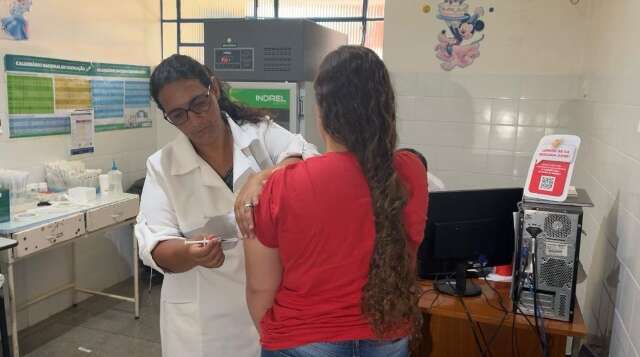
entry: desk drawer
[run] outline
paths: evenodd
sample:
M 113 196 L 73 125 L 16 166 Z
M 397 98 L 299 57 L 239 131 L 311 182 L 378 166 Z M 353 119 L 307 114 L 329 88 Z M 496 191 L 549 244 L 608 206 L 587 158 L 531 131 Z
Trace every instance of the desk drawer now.
M 15 257 L 23 257 L 65 241 L 79 236 L 85 233 L 85 222 L 83 213 L 78 213 L 66 218 L 22 231 L 11 234 L 13 238 L 19 243 L 14 249 Z
M 86 215 L 87 225 L 87 232 L 92 232 L 110 225 L 127 220 L 128 219 L 137 216 L 139 207 L 139 198 L 137 197 L 127 200 L 118 202 L 108 205 L 100 207 L 87 211 Z

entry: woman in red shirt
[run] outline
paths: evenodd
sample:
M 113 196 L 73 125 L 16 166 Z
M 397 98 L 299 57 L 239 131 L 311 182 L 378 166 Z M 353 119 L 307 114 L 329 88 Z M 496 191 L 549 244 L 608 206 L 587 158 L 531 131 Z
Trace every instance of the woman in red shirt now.
M 319 115 L 319 125 L 327 150 L 325 154 L 275 171 L 265 184 L 258 203 L 254 208 L 256 239 L 245 240 L 247 299 L 251 315 L 261 335 L 262 356 L 368 356 L 408 356 L 408 336 L 420 332 L 421 316 L 417 305 L 419 294 L 415 272 L 415 252 L 423 237 L 427 205 L 426 171 L 417 157 L 408 151 L 395 153 L 397 137 L 394 93 L 385 64 L 373 51 L 361 46 L 343 46 L 329 54 L 322 62 L 314 85 Z

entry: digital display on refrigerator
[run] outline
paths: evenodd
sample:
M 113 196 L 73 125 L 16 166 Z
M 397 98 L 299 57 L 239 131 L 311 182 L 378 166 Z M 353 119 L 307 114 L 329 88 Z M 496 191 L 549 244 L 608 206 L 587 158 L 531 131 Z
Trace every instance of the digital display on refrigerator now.
M 214 67 L 215 71 L 254 71 L 254 50 L 251 48 L 215 48 L 214 51 L 215 56 Z

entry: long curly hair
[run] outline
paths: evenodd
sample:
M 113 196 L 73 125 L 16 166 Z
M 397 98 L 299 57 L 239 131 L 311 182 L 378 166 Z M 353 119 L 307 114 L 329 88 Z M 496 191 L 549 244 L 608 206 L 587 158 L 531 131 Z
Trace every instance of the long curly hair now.
M 229 85 L 215 77 L 213 72 L 206 66 L 186 55 L 174 54 L 161 62 L 154 70 L 150 79 L 150 91 L 152 97 L 160 109 L 164 111 L 164 109 L 159 101 L 159 93 L 164 86 L 175 81 L 192 79 L 197 80 L 206 88 L 213 84 L 220 88 L 220 96 L 218 99 L 218 103 L 220 110 L 226 112 L 239 125 L 250 123 L 256 124 L 266 119 L 268 116 L 265 111 L 249 108 L 232 101 L 228 96 Z M 215 83 L 212 83 L 212 78 Z
M 368 279 L 364 287 L 361 304 L 363 313 L 379 339 L 402 328 L 410 321 L 414 337 L 419 333 L 422 322 L 422 316 L 418 307 L 419 292 L 414 265 L 410 260 L 407 241 L 407 234 L 403 222 L 403 211 L 407 201 L 407 191 L 401 182 L 392 162 L 397 141 L 395 105 L 395 96 L 388 72 L 382 60 L 370 49 L 359 46 L 342 46 L 326 56 L 320 66 L 314 86 L 322 126 L 325 132 L 355 155 L 367 180 L 372 200 L 376 234 L 373 254 L 371 258 Z

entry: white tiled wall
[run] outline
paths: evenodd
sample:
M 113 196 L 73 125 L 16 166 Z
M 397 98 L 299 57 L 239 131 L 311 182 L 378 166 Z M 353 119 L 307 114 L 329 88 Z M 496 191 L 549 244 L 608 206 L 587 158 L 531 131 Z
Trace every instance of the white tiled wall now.
M 5 54 L 19 54 L 87 61 L 149 65 L 155 65 L 160 60 L 159 5 L 158 0 L 120 1 L 116 4 L 95 0 L 83 1 L 80 7 L 78 1 L 65 0 L 61 1 L 34 1 L 32 9 L 27 15 L 31 39 L 23 42 L 0 39 L 0 68 L 4 68 L 3 59 Z M 115 284 L 131 275 L 131 231 L 125 228 L 78 245 L 78 277 L 80 285 L 92 289 L 100 289 Z M 145 163 L 147 156 L 156 150 L 156 123 L 150 128 L 96 133 L 96 153 L 72 158 L 84 161 L 89 168 L 102 168 L 106 173 L 114 159 L 123 172 L 124 188 L 145 175 Z M 0 136 L 0 167 L 29 171 L 31 182 L 44 181 L 43 163 L 55 160 L 70 159 L 68 152 L 70 143 L 69 135 L 18 139 L 9 139 L 7 114 L 6 77 L 0 74 L 0 119 L 3 132 Z M 71 251 L 68 247 L 59 249 L 19 262 L 16 267 L 18 304 L 71 281 Z M 19 327 L 27 327 L 71 305 L 70 294 L 64 293 L 39 303 L 19 314 Z M 8 2 L 0 2 L 0 6 L 5 6 Z
M 640 12 L 640 2 L 631 0 L 611 1 L 593 0 L 589 2 L 587 35 L 589 39 L 585 51 L 585 69 L 581 89 L 583 100 L 575 110 L 580 118 L 576 129 L 585 142 L 579 172 L 576 176 L 576 182 L 589 190 L 596 204 L 595 208 L 586 211 L 585 228 L 590 234 L 588 241 L 595 240 L 593 245 L 582 251 L 583 256 L 592 256 L 589 279 L 595 280 L 587 287 L 586 296 L 599 304 L 592 304 L 590 313 L 599 331 L 606 336 L 611 336 L 610 356 L 640 356 L 640 123 L 640 100 L 637 89 L 640 72 L 637 64 L 640 59 L 640 50 L 628 43 L 640 40 L 640 32 L 635 25 L 633 14 Z
M 417 148 L 427 157 L 431 171 L 444 180 L 449 189 L 523 186 L 531 156 L 541 138 L 546 134 L 566 132 L 574 117 L 571 109 L 578 98 L 579 76 L 539 76 L 455 76 L 414 72 L 391 72 L 397 93 L 400 145 Z M 482 88 L 491 88 L 490 92 L 483 92 Z
M 410 146 L 419 150 L 427 157 L 431 171 L 443 179 L 449 189 L 523 186 L 530 159 L 540 138 L 546 134 L 566 132 L 573 119 L 571 105 L 579 96 L 584 35 L 574 27 L 582 27 L 586 21 L 587 6 L 549 0 L 534 2 L 522 0 L 510 1 L 468 1 L 470 7 L 484 6 L 485 40 L 481 43 L 479 59 L 469 67 L 448 72 L 441 70 L 433 49 L 439 32 L 445 28 L 445 23 L 436 18 L 436 2 L 432 4 L 434 10 L 428 14 L 422 13 L 422 1 L 386 1 L 385 13 L 384 60 L 391 72 L 397 94 L 400 140 L 400 146 Z
M 611 342 L 611 356 L 637 357 L 640 350 L 640 98 L 637 93 L 640 80 L 640 47 L 635 45 L 640 39 L 636 18 L 640 10 L 640 2 L 636 0 L 580 0 L 576 6 L 567 1 L 539 0 L 467 1 L 472 6 L 496 7 L 493 15 L 485 14 L 486 30 L 480 56 L 472 66 L 447 72 L 441 71 L 433 53 L 436 35 L 443 27 L 433 12 L 426 15 L 420 11 L 423 1 L 410 0 L 405 2 L 386 1 L 384 52 L 385 61 L 391 72 L 397 93 L 400 140 L 402 145 L 415 147 L 426 155 L 431 171 L 443 179 L 448 188 L 456 189 L 522 185 L 527 172 L 532 152 L 542 135 L 554 133 L 574 133 L 581 136 L 582 142 L 574 177 L 574 185 L 586 188 L 595 204 L 594 208 L 586 209 L 583 224 L 586 234 L 582 240 L 581 261 L 586 275 L 578 286 L 577 295 L 591 335 Z
M 585 120 L 582 96 L 583 80 L 583 54 L 586 34 L 566 29 L 587 24 L 588 4 L 582 0 L 578 6 L 551 0 L 536 2 L 517 0 L 488 3 L 483 1 L 469 2 L 471 6 L 495 6 L 495 17 L 485 16 L 486 38 L 481 47 L 481 55 L 471 67 L 443 73 L 434 57 L 430 39 L 434 42 L 441 25 L 433 16 L 422 14 L 414 2 L 386 2 L 385 61 L 391 72 L 398 98 L 398 114 L 401 145 L 415 147 L 428 158 L 430 171 L 441 177 L 449 189 L 504 187 L 523 186 L 533 152 L 540 138 L 547 134 L 576 132 Z M 599 327 L 610 326 L 604 316 L 612 316 L 610 305 L 600 303 L 601 290 L 596 289 L 604 274 L 591 274 L 578 288 L 578 295 L 593 333 L 600 334 Z M 582 259 L 588 273 L 594 259 L 601 268 L 603 256 L 614 256 L 615 249 L 589 237 L 583 244 Z M 585 143 L 581 158 L 589 157 L 589 143 Z M 606 253 L 593 258 L 596 247 Z M 600 326 L 593 316 L 600 316 L 601 308 L 603 317 Z M 586 217 L 593 228 L 595 218 Z M 416 33 L 422 34 L 418 46 Z

